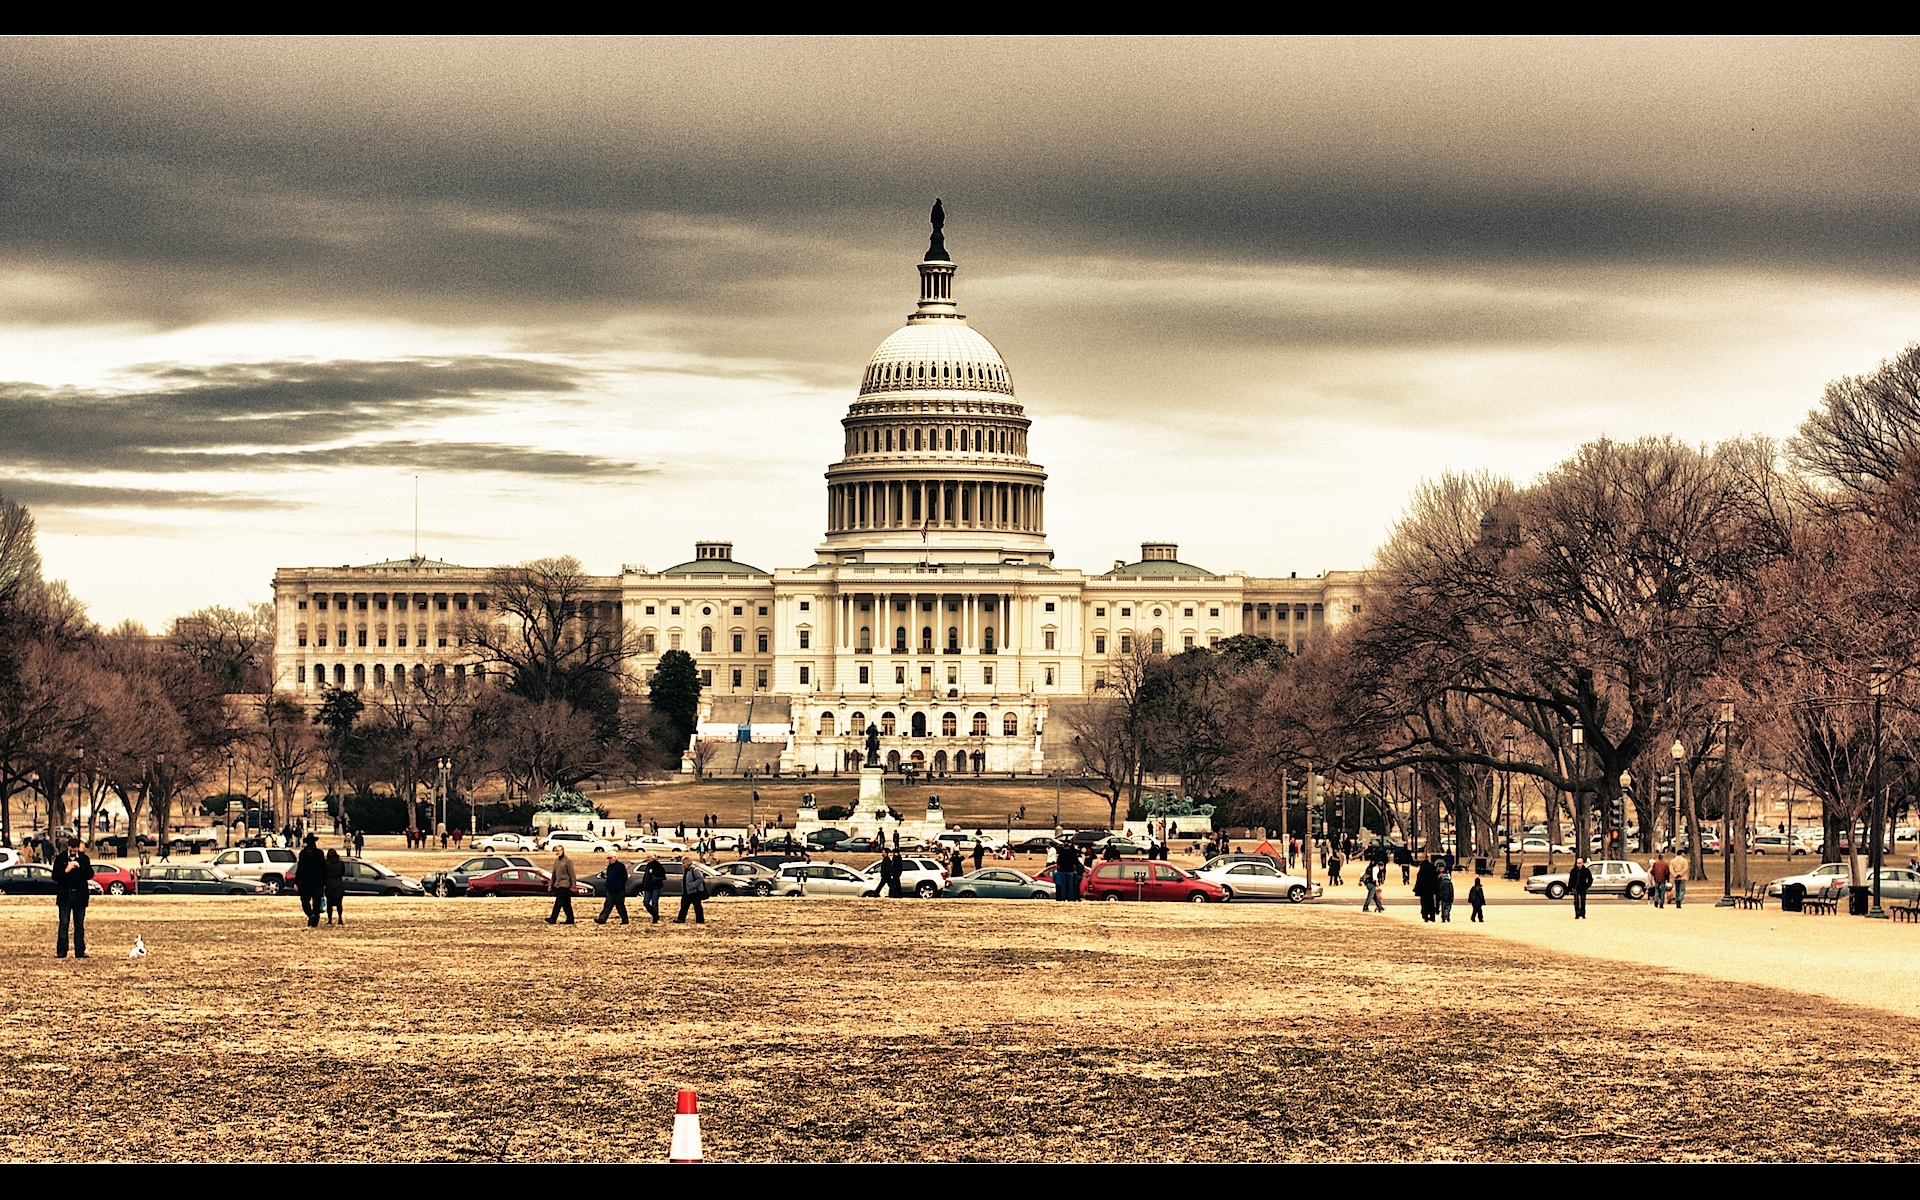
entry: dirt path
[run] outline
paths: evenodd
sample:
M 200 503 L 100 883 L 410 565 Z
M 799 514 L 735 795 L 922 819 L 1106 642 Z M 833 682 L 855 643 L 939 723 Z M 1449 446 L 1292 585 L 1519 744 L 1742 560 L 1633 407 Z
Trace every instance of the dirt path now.
M 1542 949 L 1464 929 L 1313 907 L 861 901 L 715 901 L 709 926 L 546 927 L 532 901 L 352 901 L 345 929 L 305 929 L 290 900 L 144 898 L 95 901 L 89 962 L 52 959 L 50 904 L 0 900 L 0 1153 L 10 1158 L 179 1159 L 663 1159 L 677 1086 L 699 1089 L 711 1159 L 1815 1159 L 1912 1158 L 1918 1153 L 1920 1022 L 1800 994 Z M 144 960 L 122 958 L 136 931 L 153 950 Z

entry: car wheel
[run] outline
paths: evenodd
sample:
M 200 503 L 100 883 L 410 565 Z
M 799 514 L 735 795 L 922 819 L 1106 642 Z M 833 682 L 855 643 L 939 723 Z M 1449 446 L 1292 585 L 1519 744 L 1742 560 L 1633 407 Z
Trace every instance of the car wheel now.
M 757 896 L 764 897 L 772 896 L 773 890 L 772 885 L 764 881 L 753 883 L 752 889 L 752 893 Z
M 1630 900 L 1638 901 L 1644 898 L 1646 893 L 1646 888 L 1644 884 L 1636 881 L 1628 885 L 1626 891 L 1626 897 Z
M 1196 891 L 1189 895 L 1188 900 L 1192 903 L 1201 904 L 1209 902 L 1209 898 L 1204 892 Z
M 977 893 L 972 891 L 964 891 L 957 893 L 957 898 L 977 898 Z
M 1222 885 L 1222 890 L 1225 902 L 1230 902 L 1236 897 L 1230 886 Z
M 150 889 L 150 894 L 157 895 L 164 895 L 171 894 L 171 889 L 164 887 L 155 887 Z
M 125 895 L 127 891 L 126 883 L 119 881 L 113 881 L 106 889 L 109 894 L 116 895 Z
M 279 895 L 282 889 L 280 878 L 275 877 L 262 878 L 261 882 L 265 893 L 271 895 Z
M 1556 900 L 1563 899 L 1567 892 L 1567 888 L 1565 884 L 1558 882 L 1547 885 L 1546 894 L 1549 899 Z
M 1049 900 L 1054 898 L 1050 894 L 1040 891 L 1036 891 L 1032 893 L 1031 898 L 1037 900 Z
M 1101 899 L 1108 902 L 1117 902 L 1121 900 L 1121 895 L 1116 891 L 1104 894 Z
M 915 888 L 915 894 L 921 898 L 930 898 L 937 894 L 939 889 L 929 881 L 923 881 Z M 877 891 L 873 894 L 878 895 Z
M 1296 884 L 1290 887 L 1287 893 L 1287 899 L 1294 904 L 1304 903 L 1308 896 L 1308 891 L 1305 886 Z
M 439 881 L 435 889 L 434 894 L 442 898 L 450 898 L 453 894 L 453 889 L 450 881 L 444 879 Z

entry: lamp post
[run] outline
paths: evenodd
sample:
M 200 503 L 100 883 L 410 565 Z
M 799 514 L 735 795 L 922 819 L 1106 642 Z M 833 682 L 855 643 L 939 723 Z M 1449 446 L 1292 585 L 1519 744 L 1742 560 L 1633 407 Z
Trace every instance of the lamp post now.
M 1722 700 L 1716 722 L 1720 734 L 1722 799 L 1721 804 L 1721 852 L 1723 860 L 1723 896 L 1715 907 L 1733 907 L 1735 903 L 1731 895 L 1732 826 L 1731 817 L 1732 780 L 1731 735 L 1733 723 L 1733 705 L 1731 700 Z
M 1580 807 L 1581 784 L 1580 779 L 1584 758 L 1584 727 L 1577 719 L 1571 728 L 1572 768 L 1574 779 L 1573 796 L 1576 814 Z M 1574 856 L 1578 860 L 1590 854 L 1586 822 L 1576 821 Z
M 1869 845 L 1872 892 L 1871 908 L 1866 916 L 1876 919 L 1887 919 L 1888 915 L 1882 907 L 1881 875 L 1885 815 L 1884 792 L 1884 773 L 1882 767 L 1882 705 L 1888 682 L 1888 673 L 1884 664 L 1876 663 L 1869 668 L 1868 685 L 1873 703 L 1873 753 L 1871 783 L 1871 798 L 1872 826 Z
M 1502 821 L 1505 862 L 1505 878 L 1513 878 L 1512 848 L 1515 834 L 1511 817 L 1511 790 L 1510 767 L 1505 764 L 1511 764 L 1516 740 L 1511 733 L 1503 737 L 1503 764 L 1501 772 L 1502 794 Z
M 1619 784 L 1621 796 L 1620 820 L 1616 828 L 1618 833 L 1620 854 L 1624 857 L 1627 852 L 1624 826 L 1625 804 L 1630 794 L 1630 790 L 1633 784 L 1633 777 L 1630 771 L 1623 771 L 1619 778 Z
M 1679 809 L 1681 768 L 1687 756 L 1687 747 L 1677 737 L 1669 750 L 1673 763 L 1673 777 L 1674 783 L 1669 831 L 1669 846 L 1677 847 L 1679 827 Z
M 449 773 L 451 765 L 450 758 L 443 756 L 438 759 L 439 779 L 439 809 L 435 832 L 443 833 L 446 827 L 449 807 Z

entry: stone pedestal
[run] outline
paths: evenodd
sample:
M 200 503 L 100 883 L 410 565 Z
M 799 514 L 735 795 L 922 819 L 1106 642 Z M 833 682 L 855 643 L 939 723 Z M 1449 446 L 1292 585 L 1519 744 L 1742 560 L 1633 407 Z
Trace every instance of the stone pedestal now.
M 860 772 L 858 797 L 854 811 L 855 817 L 873 819 L 885 813 L 888 809 L 885 791 L 886 768 L 874 766 L 863 766 Z

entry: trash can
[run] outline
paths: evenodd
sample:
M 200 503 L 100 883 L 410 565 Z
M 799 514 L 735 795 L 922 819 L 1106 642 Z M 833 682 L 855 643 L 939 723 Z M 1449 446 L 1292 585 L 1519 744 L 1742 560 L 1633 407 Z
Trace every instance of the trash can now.
M 1474 860 L 1474 871 L 1475 875 L 1480 876 L 1490 875 L 1492 872 L 1489 864 L 1489 860 L 1485 857 L 1476 857 Z
M 1517 881 L 1521 879 L 1521 864 L 1514 863 L 1507 866 L 1504 873 L 1505 878 L 1512 881 Z
M 1543 876 L 1548 874 L 1548 866 L 1541 864 L 1537 864 L 1532 867 L 1531 874 L 1536 877 Z
M 1783 884 L 1780 896 L 1780 909 L 1784 912 L 1804 912 L 1804 903 L 1807 889 L 1804 884 L 1796 883 Z
M 1849 911 L 1850 915 L 1865 916 L 1871 911 L 1872 891 L 1871 886 L 1850 886 Z

